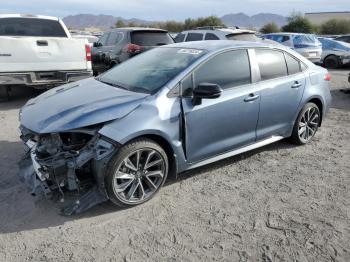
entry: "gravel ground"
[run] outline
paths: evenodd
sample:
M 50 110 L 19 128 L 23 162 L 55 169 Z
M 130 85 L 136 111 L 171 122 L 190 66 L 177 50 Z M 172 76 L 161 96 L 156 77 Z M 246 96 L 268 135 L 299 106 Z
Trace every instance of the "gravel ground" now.
M 96 207 L 82 215 L 71 217 L 59 216 L 56 207 L 47 201 L 35 204 L 16 175 L 18 161 L 24 149 L 18 137 L 18 110 L 30 96 L 36 95 L 31 91 L 21 92 L 15 90 L 12 102 L 0 102 L 0 261 L 200 261 L 350 261 L 350 96 L 338 91 L 348 86 L 346 70 L 332 71 L 333 108 L 312 143 L 306 146 L 297 147 L 284 141 L 186 173 L 175 181 L 169 181 L 154 199 L 140 206 L 129 209 L 117 209 L 108 203 Z

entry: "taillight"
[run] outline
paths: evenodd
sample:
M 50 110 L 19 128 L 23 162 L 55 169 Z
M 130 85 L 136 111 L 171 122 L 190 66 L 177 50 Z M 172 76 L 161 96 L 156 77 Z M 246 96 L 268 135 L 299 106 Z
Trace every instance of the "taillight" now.
M 86 59 L 86 61 L 91 61 L 91 46 L 87 44 L 85 44 Z
M 142 50 L 142 46 L 141 46 L 134 44 L 128 44 L 124 47 L 124 51 L 131 54 L 135 54 L 141 52 Z
M 324 80 L 327 81 L 331 81 L 331 74 L 327 72 L 324 77 Z

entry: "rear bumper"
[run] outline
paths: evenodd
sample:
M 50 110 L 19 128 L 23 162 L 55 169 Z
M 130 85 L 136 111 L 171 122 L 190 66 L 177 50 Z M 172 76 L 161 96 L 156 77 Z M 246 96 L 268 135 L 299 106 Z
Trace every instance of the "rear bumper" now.
M 93 76 L 92 75 L 92 71 L 84 70 L 81 71 L 77 70 L 75 71 L 55 71 L 33 72 L 29 72 L 7 73 L 0 73 L 0 85 L 17 85 L 38 86 L 50 85 L 54 86 L 76 81 Z
M 321 57 L 306 57 L 307 59 L 314 63 L 320 63 L 321 61 Z

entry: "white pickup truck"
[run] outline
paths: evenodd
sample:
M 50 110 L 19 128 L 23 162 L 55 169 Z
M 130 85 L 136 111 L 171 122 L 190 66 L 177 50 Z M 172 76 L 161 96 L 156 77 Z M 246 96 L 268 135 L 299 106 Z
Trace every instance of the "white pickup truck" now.
M 0 86 L 24 85 L 39 88 L 47 88 L 89 77 L 92 75 L 91 64 L 91 48 L 86 39 L 80 39 L 72 38 L 69 32 L 61 19 L 53 17 L 28 15 L 0 15 Z

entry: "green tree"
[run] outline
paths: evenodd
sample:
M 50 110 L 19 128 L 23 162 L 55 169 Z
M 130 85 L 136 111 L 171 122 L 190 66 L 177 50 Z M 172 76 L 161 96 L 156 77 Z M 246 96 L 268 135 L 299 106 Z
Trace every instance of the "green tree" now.
M 280 32 L 280 29 L 276 23 L 272 22 L 270 23 L 268 23 L 263 26 L 260 30 L 260 32 L 266 34 Z
M 129 22 L 127 25 L 127 27 L 137 27 L 136 23 L 132 22 Z
M 293 13 L 288 19 L 288 24 L 282 27 L 282 31 L 286 32 L 305 33 L 315 33 L 317 30 L 316 26 L 315 26 L 306 18 L 302 15 L 298 13 Z
M 115 27 L 119 28 L 124 27 L 125 27 L 125 23 L 121 20 L 118 20 L 115 25 Z
M 320 33 L 323 34 L 328 34 L 332 35 L 341 34 L 346 34 L 350 33 L 350 20 L 342 19 L 331 19 L 324 23 L 320 26 Z

